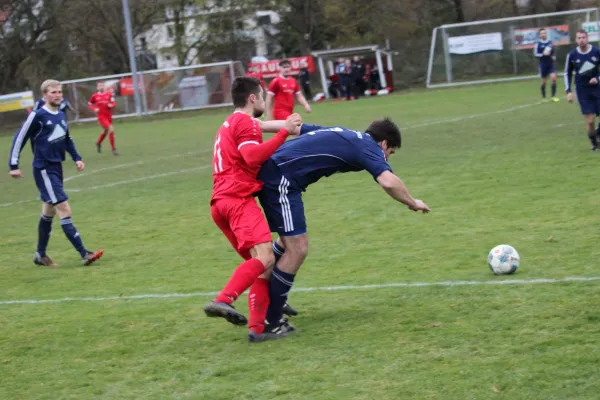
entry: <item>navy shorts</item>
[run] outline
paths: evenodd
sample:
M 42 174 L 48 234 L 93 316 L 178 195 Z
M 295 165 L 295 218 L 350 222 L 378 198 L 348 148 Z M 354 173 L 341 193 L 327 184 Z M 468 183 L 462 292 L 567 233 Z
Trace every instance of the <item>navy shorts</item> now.
M 600 88 L 582 88 L 576 90 L 577 97 L 581 110 L 582 114 L 591 114 L 600 115 Z
M 50 164 L 44 168 L 33 168 L 33 173 L 36 184 L 40 194 L 40 199 L 44 202 L 54 205 L 61 203 L 67 200 L 68 198 L 63 189 L 63 177 L 62 164 L 58 163 L 54 164 Z
M 293 182 L 283 175 L 279 168 L 274 161 L 268 160 L 263 166 L 259 172 L 258 179 L 265 183 L 258 195 L 259 200 L 267 219 L 271 232 L 275 232 L 282 236 L 294 236 L 303 234 L 307 232 L 306 222 L 302 197 L 302 189 L 294 186 Z
M 545 78 L 549 76 L 551 74 L 556 73 L 555 67 L 553 64 L 549 65 L 542 64 L 539 66 L 540 76 L 541 78 Z

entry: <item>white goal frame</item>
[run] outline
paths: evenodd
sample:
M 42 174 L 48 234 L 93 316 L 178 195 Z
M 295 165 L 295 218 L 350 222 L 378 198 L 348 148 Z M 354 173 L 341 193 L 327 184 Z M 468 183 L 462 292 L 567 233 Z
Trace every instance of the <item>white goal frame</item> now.
M 539 78 L 539 75 L 530 75 L 501 78 L 494 78 L 469 81 L 463 81 L 457 82 L 453 80 L 452 67 L 452 58 L 449 50 L 447 29 L 452 28 L 498 23 L 538 18 L 553 17 L 564 15 L 583 14 L 586 18 L 586 22 L 593 22 L 589 19 L 594 15 L 596 21 L 600 21 L 600 12 L 598 8 L 581 9 L 559 12 L 536 14 L 496 19 L 482 20 L 462 23 L 448 24 L 442 25 L 433 29 L 429 55 L 426 84 L 426 88 L 434 88 L 449 87 L 511 81 Z M 446 71 L 446 83 L 431 83 L 432 72 L 434 61 L 438 31 L 440 31 L 443 39 L 444 62 Z

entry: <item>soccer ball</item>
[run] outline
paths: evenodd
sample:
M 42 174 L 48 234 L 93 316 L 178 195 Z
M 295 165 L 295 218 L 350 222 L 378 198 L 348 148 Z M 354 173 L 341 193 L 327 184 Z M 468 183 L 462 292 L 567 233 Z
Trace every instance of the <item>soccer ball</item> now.
M 516 249 L 509 245 L 502 244 L 495 247 L 489 252 L 488 259 L 488 266 L 495 275 L 513 274 L 519 267 L 520 258 Z

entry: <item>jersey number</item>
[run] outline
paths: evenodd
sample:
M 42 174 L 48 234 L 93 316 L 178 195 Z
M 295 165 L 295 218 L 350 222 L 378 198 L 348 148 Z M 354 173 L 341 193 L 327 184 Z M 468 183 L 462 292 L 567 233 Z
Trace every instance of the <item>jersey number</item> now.
M 314 135 L 319 132 L 332 132 L 330 131 L 337 132 L 342 132 L 345 130 L 344 129 L 339 127 L 336 127 L 332 128 L 325 128 L 305 133 L 308 135 Z M 345 129 L 347 131 L 354 132 L 357 136 L 359 139 L 363 139 L 363 136 L 361 132 L 347 129 Z
M 215 142 L 214 149 L 214 167 L 215 173 L 219 173 L 223 171 L 222 158 L 221 152 L 220 143 L 221 138 L 219 133 Z

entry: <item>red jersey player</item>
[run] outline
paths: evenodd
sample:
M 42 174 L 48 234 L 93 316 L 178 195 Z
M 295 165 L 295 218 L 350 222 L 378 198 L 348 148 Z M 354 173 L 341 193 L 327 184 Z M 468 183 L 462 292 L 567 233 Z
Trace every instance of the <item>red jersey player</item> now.
M 108 133 L 113 155 L 118 155 L 115 145 L 114 130 L 112 123 L 112 110 L 116 105 L 113 95 L 110 91 L 105 91 L 104 83 L 98 81 L 97 86 L 97 92 L 93 94 L 88 103 L 88 105 L 97 115 L 98 122 L 102 126 L 103 130 L 96 143 L 98 153 L 101 153 L 101 145 Z
M 259 79 L 261 85 L 265 90 L 267 89 L 263 74 L 259 72 L 253 72 L 250 70 L 244 75 L 248 77 L 253 77 Z
M 295 97 L 298 101 L 302 105 L 307 113 L 311 113 L 311 108 L 307 101 L 303 95 L 297 82 L 294 78 L 290 76 L 291 65 L 289 60 L 282 60 L 279 64 L 281 74 L 272 80 L 269 85 L 266 103 L 267 109 L 266 120 L 284 120 L 293 113 Z
M 203 309 L 208 317 L 222 317 L 234 325 L 249 325 L 249 342 L 257 342 L 277 338 L 287 335 L 287 321 L 280 321 L 265 328 L 264 323 L 269 302 L 269 280 L 258 278 L 274 266 L 274 259 L 270 229 L 253 195 L 262 188 L 262 182 L 257 180 L 257 175 L 262 165 L 285 141 L 289 134 L 295 133 L 301 122 L 300 115 L 293 114 L 284 121 L 262 122 L 256 119 L 261 116 L 265 109 L 264 92 L 258 79 L 250 77 L 237 77 L 234 82 L 231 89 L 235 112 L 229 116 L 217 132 L 214 146 L 213 167 L 213 191 L 211 199 L 211 212 L 213 219 L 235 249 L 245 260 L 234 272 L 230 280 L 214 300 Z M 249 298 L 250 320 L 233 308 L 232 303 L 250 287 Z M 261 127 L 270 131 L 280 130 L 270 140 L 263 142 Z

